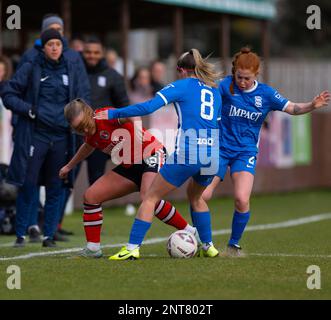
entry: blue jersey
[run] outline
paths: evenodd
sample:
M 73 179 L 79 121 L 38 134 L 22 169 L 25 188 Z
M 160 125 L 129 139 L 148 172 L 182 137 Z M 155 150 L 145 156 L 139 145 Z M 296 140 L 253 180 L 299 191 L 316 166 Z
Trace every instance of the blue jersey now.
M 256 81 L 252 89 L 244 91 L 239 89 L 233 80 L 233 76 L 228 76 L 219 83 L 219 90 L 222 97 L 222 104 L 220 146 L 227 150 L 257 152 L 260 132 L 263 122 L 270 111 L 284 111 L 287 106 L 289 101 L 280 95 L 276 90 L 265 84 Z M 230 86 L 233 83 L 234 94 L 230 93 Z
M 178 131 L 176 141 L 175 154 L 180 157 L 187 160 L 192 156 L 197 158 L 197 153 L 201 147 L 210 151 L 211 148 L 218 145 L 219 126 L 218 121 L 221 110 L 221 97 L 218 88 L 208 86 L 196 78 L 188 78 L 176 81 L 168 85 L 158 92 L 155 97 L 151 100 L 124 108 L 109 111 L 109 118 L 121 118 L 145 115 L 173 102 L 178 116 Z M 189 149 L 189 153 L 184 151 Z

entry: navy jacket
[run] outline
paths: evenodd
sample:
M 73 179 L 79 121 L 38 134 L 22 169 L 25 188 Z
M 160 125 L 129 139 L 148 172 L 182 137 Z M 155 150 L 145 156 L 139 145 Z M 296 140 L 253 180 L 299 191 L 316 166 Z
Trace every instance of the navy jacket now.
M 103 58 L 96 66 L 92 67 L 88 66 L 85 62 L 85 64 L 91 87 L 91 105 L 94 109 L 106 106 L 112 106 L 116 108 L 123 107 L 129 105 L 129 100 L 126 89 L 123 77 L 115 70 L 109 67 Z
M 24 183 L 28 166 L 29 154 L 35 127 L 36 119 L 29 118 L 29 111 L 34 110 L 38 116 L 38 110 L 39 92 L 43 69 L 43 64 L 45 60 L 43 53 L 39 52 L 37 56 L 31 61 L 24 63 L 17 71 L 11 80 L 7 81 L 2 90 L 2 98 L 5 106 L 18 116 L 17 123 L 15 127 L 14 144 L 14 149 L 8 173 L 7 182 L 20 186 Z M 76 62 L 66 59 L 63 53 L 64 62 L 65 60 L 68 78 L 69 88 L 69 101 L 78 97 L 82 98 L 88 102 L 90 101 L 90 87 L 86 72 L 82 73 L 81 69 Z M 68 128 L 68 139 L 70 139 L 70 149 L 67 155 L 71 158 L 76 150 L 76 136 L 72 134 Z
M 88 78 L 83 60 L 79 53 L 69 48 L 67 40 L 63 37 L 63 57 L 68 61 L 76 66 L 81 74 L 81 81 L 84 83 L 81 85 L 89 86 L 88 82 Z M 41 39 L 36 39 L 33 47 L 25 51 L 20 60 L 17 66 L 16 71 L 23 65 L 27 62 L 32 62 L 43 52 L 42 48 Z M 17 121 L 17 115 L 13 114 L 12 121 L 12 126 L 15 128 Z

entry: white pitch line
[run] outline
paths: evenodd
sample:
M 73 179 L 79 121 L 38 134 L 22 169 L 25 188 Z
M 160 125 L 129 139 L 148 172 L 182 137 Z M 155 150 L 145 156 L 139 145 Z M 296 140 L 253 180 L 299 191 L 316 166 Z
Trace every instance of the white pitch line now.
M 315 255 L 299 254 L 295 254 L 277 253 L 250 253 L 246 254 L 249 256 L 253 256 L 272 257 L 293 257 L 312 258 L 327 258 L 327 259 L 331 258 L 331 255 Z
M 265 230 L 285 228 L 290 227 L 311 223 L 331 219 L 331 213 L 325 213 L 321 214 L 315 215 L 297 219 L 289 220 L 277 223 L 265 224 L 249 226 L 245 229 L 245 232 L 252 231 Z M 23 255 L 11 257 L 0 257 L 0 261 L 5 261 L 23 259 L 29 259 L 34 257 L 47 256 L 70 253 L 79 252 L 83 248 L 69 248 L 67 249 L 57 250 L 53 251 L 41 252 L 30 253 Z M 156 238 L 149 239 L 143 242 L 144 245 L 160 243 L 166 241 L 168 237 Z M 222 229 L 220 230 L 213 231 L 213 235 L 217 235 L 230 234 L 232 229 Z M 113 244 L 103 245 L 102 248 L 113 248 L 120 247 L 125 245 L 123 242 L 118 244 Z M 258 255 L 263 255 L 261 254 L 255 254 Z M 320 257 L 325 257 L 324 255 Z
M 0 244 L 0 247 L 9 247 L 13 246 L 13 240 L 12 242 L 4 243 L 5 244 Z

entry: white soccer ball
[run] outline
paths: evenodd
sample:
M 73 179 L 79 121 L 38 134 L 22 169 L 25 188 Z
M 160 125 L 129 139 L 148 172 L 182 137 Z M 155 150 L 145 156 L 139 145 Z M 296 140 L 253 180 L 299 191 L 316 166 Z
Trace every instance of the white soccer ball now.
M 136 209 L 132 204 L 128 204 L 125 209 L 124 214 L 127 216 L 132 216 L 136 214 Z
M 196 253 L 198 248 L 197 241 L 195 237 L 192 233 L 182 230 L 175 231 L 177 232 L 172 233 L 168 239 L 167 246 L 167 250 L 170 256 L 174 258 L 189 258 L 193 257 Z

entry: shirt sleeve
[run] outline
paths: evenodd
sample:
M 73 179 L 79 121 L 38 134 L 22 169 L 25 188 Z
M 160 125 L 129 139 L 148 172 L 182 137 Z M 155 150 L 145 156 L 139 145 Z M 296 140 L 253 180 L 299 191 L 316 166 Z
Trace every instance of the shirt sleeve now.
M 269 101 L 270 109 L 276 111 L 284 111 L 288 105 L 289 104 L 289 100 L 285 98 L 276 90 L 270 87 L 269 86 L 268 91 Z
M 184 81 L 183 80 L 181 81 L 176 81 L 172 83 L 171 83 L 156 93 L 156 95 L 160 96 L 166 105 L 171 103 L 175 101 L 179 101 L 182 96 L 183 90 Z
M 164 100 L 159 96 L 157 94 L 154 98 L 145 102 L 132 105 L 123 108 L 117 109 L 109 109 L 108 112 L 108 119 L 123 118 L 138 116 L 143 116 L 152 113 L 160 108 L 165 105 L 165 104 Z
M 138 116 L 143 116 L 152 113 L 162 107 L 175 101 L 179 101 L 181 99 L 183 91 L 183 87 L 184 81 L 175 81 L 165 87 L 161 90 L 157 92 L 154 98 L 146 102 L 140 103 L 123 108 L 108 111 L 108 119 L 121 118 L 131 117 Z

